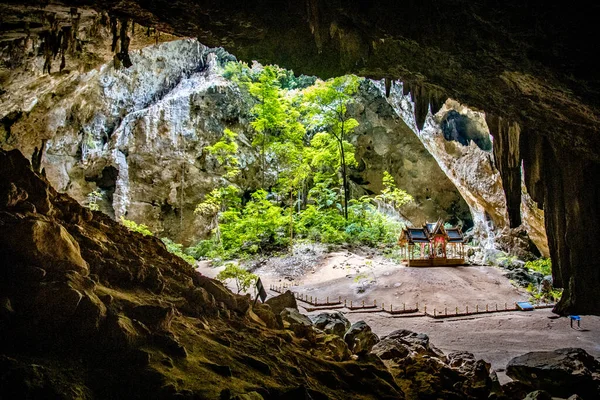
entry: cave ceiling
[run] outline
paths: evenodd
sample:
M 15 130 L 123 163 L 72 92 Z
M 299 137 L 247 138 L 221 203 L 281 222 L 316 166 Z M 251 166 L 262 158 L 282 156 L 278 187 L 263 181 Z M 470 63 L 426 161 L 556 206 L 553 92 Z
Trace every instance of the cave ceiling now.
M 519 1 L 490 2 L 476 1 L 393 1 L 341 0 L 263 1 L 218 0 L 206 1 L 92 1 L 68 0 L 60 4 L 82 8 L 93 8 L 177 35 L 195 37 L 208 46 L 221 46 L 241 59 L 278 64 L 299 73 L 329 77 L 353 72 L 364 77 L 398 79 L 407 83 L 425 114 L 428 104 L 450 97 L 520 125 L 523 132 L 531 131 L 551 137 L 553 141 L 569 147 L 585 158 L 600 160 L 600 136 L 598 129 L 599 79 L 594 59 L 599 49 L 595 21 L 600 5 L 589 6 L 583 10 L 572 5 Z M 2 16 L 6 21 L 0 31 L 19 28 L 18 17 Z M 17 2 L 25 8 L 28 3 L 39 10 L 45 8 L 37 2 Z

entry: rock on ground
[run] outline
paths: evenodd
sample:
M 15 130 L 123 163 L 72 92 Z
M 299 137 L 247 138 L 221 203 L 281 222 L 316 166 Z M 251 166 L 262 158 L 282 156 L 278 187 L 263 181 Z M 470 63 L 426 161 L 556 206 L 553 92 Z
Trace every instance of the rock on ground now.
M 573 394 L 578 394 L 585 399 L 597 396 L 600 391 L 600 362 L 583 350 L 578 348 L 566 348 L 553 351 L 531 352 L 514 358 L 508 363 L 506 371 L 508 376 L 535 389 L 548 391 L 552 396 L 567 397 Z

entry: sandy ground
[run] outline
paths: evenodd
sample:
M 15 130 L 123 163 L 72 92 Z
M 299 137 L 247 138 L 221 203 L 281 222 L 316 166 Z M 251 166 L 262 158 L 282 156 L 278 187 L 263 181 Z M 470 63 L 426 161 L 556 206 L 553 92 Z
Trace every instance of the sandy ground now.
M 321 299 L 330 298 L 372 304 L 374 300 L 400 309 L 405 302 L 407 308 L 414 307 L 418 302 L 421 312 L 426 304 L 429 312 L 436 308 L 439 312 L 447 308 L 450 314 L 457 306 L 463 312 L 467 304 L 472 311 L 477 304 L 482 310 L 488 303 L 491 310 L 497 303 L 499 308 L 530 298 L 526 292 L 516 288 L 502 275 L 503 271 L 499 268 L 478 266 L 421 268 L 408 268 L 369 252 L 351 251 L 347 250 L 331 253 L 327 253 L 318 249 L 312 249 L 291 259 L 285 257 L 267 260 L 254 270 L 268 289 L 270 285 L 290 285 L 292 291 Z M 583 316 L 581 330 L 571 329 L 567 318 L 558 318 L 548 309 L 539 309 L 532 312 L 512 312 L 436 320 L 425 316 L 408 318 L 381 313 L 350 312 L 342 310 L 351 322 L 365 320 L 380 337 L 398 329 L 407 329 L 428 334 L 433 344 L 446 353 L 462 350 L 471 352 L 492 364 L 502 382 L 509 380 L 503 372 L 508 361 L 512 358 L 530 351 L 552 350 L 567 347 L 581 347 L 596 357 L 600 357 L 600 317 Z M 200 263 L 198 271 L 213 278 L 222 268 L 211 268 L 209 263 Z M 278 294 L 268 290 L 269 297 Z
M 497 268 L 476 266 L 421 268 L 409 268 L 379 256 L 369 253 L 363 254 L 346 250 L 321 255 L 300 274 L 292 272 L 281 273 L 277 262 L 269 263 L 255 270 L 267 287 L 272 284 L 277 285 L 292 285 L 292 291 L 325 301 L 327 297 L 332 299 L 352 300 L 354 304 L 371 304 L 375 301 L 379 304 L 383 303 L 387 306 L 414 308 L 418 302 L 420 308 L 427 306 L 430 313 L 434 308 L 440 311 L 446 308 L 450 311 L 455 309 L 464 310 L 467 305 L 471 311 L 478 305 L 483 309 L 487 303 L 491 309 L 497 304 L 502 309 L 506 302 L 509 307 L 518 301 L 528 300 L 529 294 L 516 288 L 502 275 L 503 271 Z

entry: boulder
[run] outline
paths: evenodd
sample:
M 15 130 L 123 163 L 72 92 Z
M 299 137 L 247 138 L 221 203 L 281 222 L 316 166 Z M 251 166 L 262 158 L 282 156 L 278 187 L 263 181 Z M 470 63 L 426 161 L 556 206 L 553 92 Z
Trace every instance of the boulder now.
M 502 392 L 507 398 L 512 399 L 523 399 L 532 389 L 530 386 L 518 381 L 510 381 L 501 386 Z
M 447 357 L 449 365 L 468 379 L 463 386 L 464 392 L 475 397 L 479 397 L 489 393 L 492 387 L 492 381 L 490 377 L 490 364 L 482 360 L 476 360 L 474 354 L 467 352 L 462 351 L 458 352 L 451 352 Z
M 227 308 L 231 310 L 234 310 L 238 308 L 237 301 L 233 293 L 230 291 L 219 282 L 215 280 L 202 276 L 196 276 L 195 281 L 197 285 L 205 290 L 211 295 L 217 303 L 224 303 Z
M 63 226 L 55 222 L 36 218 L 32 218 L 17 220 L 5 220 L 0 222 L 4 226 L 0 230 L 0 253 L 7 252 L 12 260 L 28 265 L 40 267 L 50 273 L 59 273 L 71 270 L 77 271 L 83 274 L 88 274 L 88 265 L 81 255 L 79 245 L 76 241 Z
M 281 317 L 277 318 L 277 317 L 272 311 L 268 304 L 257 304 L 253 307 L 252 311 L 265 323 L 268 328 L 275 329 L 281 329 L 283 326 Z
M 402 345 L 399 341 L 391 339 L 384 338 L 372 348 L 371 352 L 376 355 L 383 360 L 398 359 L 404 358 L 409 355 L 409 351 L 406 346 Z
M 505 277 L 517 283 L 519 286 L 526 287 L 530 284 L 539 285 L 542 281 L 544 277 L 540 272 L 534 271 L 530 271 L 525 268 L 517 268 L 504 274 Z
M 348 346 L 349 350 L 354 354 L 361 355 L 370 352 L 374 345 L 380 341 L 379 337 L 373 333 L 369 325 L 368 325 L 363 321 L 358 321 L 351 326 L 344 336 L 344 340 Z
M 387 341 L 394 342 L 408 350 L 412 356 L 417 355 L 427 355 L 445 360 L 445 354 L 430 344 L 429 338 L 426 334 L 413 332 L 408 330 L 397 330 L 384 337 Z
M 340 312 L 334 312 L 332 313 L 322 313 L 311 319 L 315 327 L 329 334 L 333 334 L 338 336 L 342 338 L 351 325 L 350 321 Z
M 268 299 L 265 303 L 269 305 L 274 314 L 279 315 L 285 308 L 290 308 L 298 310 L 297 303 L 293 293 L 289 290 L 284 293 L 275 297 Z
M 338 361 L 345 361 L 350 359 L 351 354 L 349 349 L 347 345 L 343 339 L 337 335 L 333 334 L 328 334 L 324 340 L 323 343 L 326 348 L 329 355 L 333 360 Z
M 307 316 L 300 313 L 295 309 L 291 308 L 285 308 L 280 314 L 284 322 L 288 323 L 290 328 L 297 336 L 302 337 L 307 336 L 313 329 L 312 322 Z
M 514 358 L 508 363 L 506 372 L 508 376 L 517 381 L 523 382 L 534 389 L 548 391 L 552 396 L 561 397 L 567 397 L 575 393 L 585 398 L 594 398 L 600 391 L 600 363 L 585 351 L 579 348 L 565 348 L 553 351 L 531 352 Z

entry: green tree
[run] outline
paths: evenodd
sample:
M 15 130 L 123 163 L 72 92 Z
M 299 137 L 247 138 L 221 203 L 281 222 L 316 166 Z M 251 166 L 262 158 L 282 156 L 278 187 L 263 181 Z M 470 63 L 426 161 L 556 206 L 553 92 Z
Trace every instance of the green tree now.
M 221 244 L 221 236 L 219 223 L 219 219 L 222 213 L 229 207 L 235 207 L 239 202 L 239 190 L 235 185 L 223 183 L 205 196 L 204 200 L 196 206 L 193 213 L 211 217 L 211 227 L 215 233 L 216 243 Z M 220 140 L 213 145 L 205 147 L 208 153 L 214 156 L 224 170 L 223 177 L 227 180 L 232 180 L 240 174 L 239 163 L 239 159 L 237 158 L 238 146 L 235 140 L 238 134 L 226 128 Z
M 235 282 L 238 295 L 241 292 L 245 292 L 258 280 L 258 276 L 252 273 L 241 267 L 238 263 L 230 262 L 225 267 L 216 277 L 217 280 L 224 282 L 231 279 Z
M 348 219 L 348 208 L 350 196 L 349 192 L 347 151 L 349 142 L 345 138 L 359 125 L 356 119 L 347 116 L 347 107 L 353 100 L 353 96 L 358 90 L 360 79 L 353 74 L 329 80 L 325 82 L 320 81 L 304 91 L 305 98 L 309 105 L 309 112 L 310 124 L 317 129 L 323 129 L 335 138 L 338 150 L 342 180 L 343 204 L 344 219 Z
M 378 200 L 386 206 L 398 212 L 399 212 L 400 208 L 406 204 L 414 201 L 413 197 L 405 191 L 401 189 L 397 188 L 395 181 L 393 177 L 388 171 L 383 171 L 383 186 L 384 188 L 379 195 L 374 198 Z
M 286 108 L 282 98 L 280 85 L 276 67 L 269 66 L 264 68 L 259 77 L 257 82 L 253 82 L 249 84 L 249 93 L 259 101 L 251 110 L 254 115 L 254 120 L 250 123 L 257 133 L 253 141 L 253 145 L 260 147 L 261 169 L 261 186 L 265 189 L 265 175 L 267 167 L 266 160 L 268 148 L 273 136 L 278 134 L 278 132 L 284 129 L 286 120 Z

